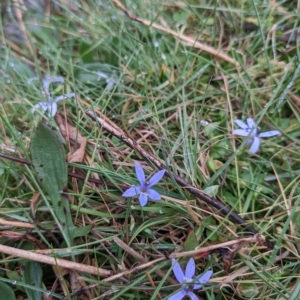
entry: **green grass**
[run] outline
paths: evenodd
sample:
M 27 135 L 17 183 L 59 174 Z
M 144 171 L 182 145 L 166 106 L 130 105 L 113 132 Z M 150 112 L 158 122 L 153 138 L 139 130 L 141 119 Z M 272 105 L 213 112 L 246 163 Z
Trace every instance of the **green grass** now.
M 300 291 L 299 232 L 300 129 L 299 124 L 300 56 L 298 44 L 293 35 L 284 40 L 284 35 L 299 28 L 299 9 L 293 1 L 205 1 L 124 1 L 123 5 L 138 18 L 150 21 L 150 26 L 130 19 L 113 1 L 49 1 L 50 8 L 37 3 L 36 7 L 24 6 L 17 10 L 15 2 L 8 0 L 1 4 L 0 91 L 0 153 L 31 161 L 30 145 L 40 120 L 59 131 L 58 120 L 40 112 L 31 113 L 32 106 L 44 100 L 41 81 L 45 75 L 63 76 L 66 83 L 50 85 L 53 96 L 74 92 L 77 97 L 58 102 L 59 113 L 76 129 L 75 138 L 69 139 L 61 134 L 69 157 L 75 150 L 74 139 L 82 135 L 87 138 L 84 160 L 68 163 L 68 171 L 99 180 L 95 183 L 68 177 L 67 196 L 61 193 L 61 201 L 69 201 L 64 206 L 78 233 L 69 240 L 63 235 L 64 222 L 60 202 L 53 204 L 52 186 L 45 188 L 33 166 L 0 157 L 0 244 L 21 250 L 41 250 L 51 256 L 111 271 L 113 275 L 129 271 L 112 280 L 91 273 L 56 268 L 48 264 L 26 259 L 12 253 L 1 254 L 0 289 L 6 291 L 7 299 L 41 299 L 43 295 L 51 295 L 53 299 L 80 299 L 80 289 L 89 286 L 85 299 L 165 299 L 181 287 L 175 281 L 168 257 L 172 254 L 223 243 L 234 239 L 252 236 L 247 230 L 191 194 L 171 177 L 166 177 L 154 188 L 163 196 L 161 201 L 148 203 L 144 208 L 140 206 L 137 198 L 122 198 L 122 191 L 137 182 L 134 169 L 134 160 L 141 161 L 147 176 L 158 170 L 153 163 L 101 127 L 84 113 L 89 109 L 106 118 L 153 156 L 165 164 L 168 170 L 181 177 L 196 188 L 203 190 L 234 210 L 259 232 L 275 245 L 272 250 L 249 243 L 234 256 L 229 274 L 225 273 L 221 255 L 218 251 L 196 259 L 197 275 L 211 268 L 214 272 L 212 279 L 196 294 L 203 299 L 298 299 Z M 253 116 L 262 131 L 276 129 L 282 132 L 281 136 L 263 140 L 257 155 L 248 155 L 246 140 L 232 135 L 235 119 L 245 119 Z M 230 63 L 166 33 L 167 28 L 221 51 L 237 63 Z M 105 73 L 116 82 L 110 90 L 106 81 L 95 72 Z M 116 241 L 116 236 L 128 246 L 123 248 Z M 28 84 L 28 80 L 36 76 L 41 79 Z M 179 259 L 183 267 L 188 259 Z M 33 201 L 39 191 L 39 201 Z M 138 269 L 148 261 L 148 267 Z M 164 30 L 156 29 L 158 23 Z M 160 257 L 160 262 L 150 264 Z

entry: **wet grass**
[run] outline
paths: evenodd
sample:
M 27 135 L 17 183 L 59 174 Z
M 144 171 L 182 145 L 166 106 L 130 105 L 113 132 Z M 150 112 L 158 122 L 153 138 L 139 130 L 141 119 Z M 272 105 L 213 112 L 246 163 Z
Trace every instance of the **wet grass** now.
M 54 299 L 165 299 L 180 288 L 172 273 L 170 258 L 175 254 L 220 244 L 221 250 L 208 252 L 201 256 L 194 254 L 198 274 L 210 269 L 214 271 L 212 278 L 196 295 L 201 299 L 297 299 L 299 292 L 299 155 L 299 48 L 296 40 L 300 8 L 290 2 L 242 1 L 206 2 L 125 1 L 123 11 L 119 1 L 64 1 L 57 4 L 51 1 L 34 5 L 24 1 L 24 6 L 18 6 L 19 1 L 2 3 L 0 102 L 0 139 L 1 153 L 11 157 L 0 159 L 1 245 L 11 247 L 1 258 L 0 288 L 6 291 L 9 298 L 39 299 L 43 296 Z M 62 198 L 68 205 L 72 222 L 78 231 L 69 248 L 59 226 L 63 223 L 52 202 L 51 190 L 41 183 L 35 169 L 23 161 L 32 162 L 30 145 L 40 120 L 59 131 L 66 148 L 69 173 L 77 173 L 77 179 L 70 174 Z M 139 161 L 148 177 L 158 170 L 153 157 L 165 166 L 169 173 L 154 187 L 163 199 L 141 207 L 137 197 L 125 198 L 121 195 L 129 186 L 138 184 L 133 161 Z M 176 180 L 177 176 L 235 211 L 275 246 L 269 249 L 258 243 L 242 243 L 240 239 L 252 237 L 253 233 L 198 198 Z M 282 135 L 263 140 L 259 152 L 249 156 L 247 140 L 232 135 L 236 119 L 245 120 L 249 117 L 254 118 L 261 131 L 280 130 Z M 37 102 L 46 101 L 42 81 L 45 76 L 62 76 L 65 83 L 51 83 L 48 90 L 53 98 L 71 92 L 76 94 L 76 99 L 70 98 L 58 102 L 58 115 L 53 118 L 39 110 L 32 114 L 31 109 Z M 112 272 L 108 276 L 72 269 L 63 269 L 39 261 L 37 254 L 43 254 Z M 85 113 L 90 109 L 122 134 L 115 136 Z M 32 261 L 14 253 L 13 249 L 31 251 L 37 256 Z M 124 142 L 126 135 L 144 149 L 146 156 Z M 222 243 L 231 241 L 237 248 L 229 247 L 236 255 L 232 258 Z M 85 156 L 71 160 L 78 148 Z M 184 266 L 189 255 L 178 261 Z M 86 137 L 86 147 L 79 148 L 83 141 Z M 61 132 L 68 123 L 67 133 Z

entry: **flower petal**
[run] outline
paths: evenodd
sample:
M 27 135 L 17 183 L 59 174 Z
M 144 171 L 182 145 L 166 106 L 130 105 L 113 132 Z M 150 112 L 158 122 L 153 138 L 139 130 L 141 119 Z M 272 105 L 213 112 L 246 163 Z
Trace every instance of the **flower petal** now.
M 202 288 L 202 285 L 196 283 L 195 285 L 194 283 L 193 290 L 197 290 Z
M 140 193 L 141 191 L 141 186 L 133 186 L 131 187 L 125 191 L 122 195 L 124 197 L 131 197 L 136 195 Z
M 250 148 L 252 144 L 253 144 L 254 138 L 255 137 L 251 137 L 246 140 L 246 146 L 247 144 Z
M 263 132 L 258 135 L 258 137 L 264 137 L 262 138 L 275 136 L 277 135 L 281 135 L 281 132 L 277 130 L 273 130 L 271 131 Z
M 175 294 L 167 298 L 167 300 L 179 300 L 183 299 L 183 296 L 184 298 L 187 294 L 185 290 L 181 290 L 179 291 Z
M 157 183 L 161 180 L 164 175 L 166 170 L 161 170 L 159 171 L 152 176 L 149 181 L 148 188 L 149 188 Z
M 44 89 L 45 89 L 49 90 L 48 89 L 51 83 L 55 82 L 64 83 L 64 78 L 60 76 L 45 76 L 43 80 L 43 85 Z
M 108 79 L 109 77 L 106 73 L 99 71 L 98 72 L 97 70 L 96 75 L 98 75 L 97 81 L 98 79 L 98 82 L 101 78 Z
M 213 274 L 213 271 L 211 270 L 206 271 L 204 274 L 203 274 L 197 277 L 196 276 L 195 283 L 193 289 L 197 289 L 202 288 L 202 284 L 203 284 L 207 283 Z
M 136 175 L 142 187 L 145 183 L 146 179 L 145 180 L 145 175 L 142 167 L 139 163 L 135 161 L 135 169 Z
M 143 193 L 140 193 L 139 200 L 140 204 L 142 207 L 146 205 L 148 201 L 148 195 Z
M 255 119 L 249 118 L 247 118 L 247 123 L 249 128 L 257 128 L 257 126 L 254 120 Z
M 244 136 L 248 136 L 249 134 L 250 133 L 245 130 L 241 129 L 237 129 L 233 131 L 232 134 L 235 135 Z
M 252 128 L 250 131 L 250 136 L 253 137 L 257 137 L 258 129 L 256 128 Z
M 248 127 L 248 125 L 241 120 L 238 119 L 234 121 L 239 127 L 243 129 L 247 129 Z
M 113 88 L 117 81 L 113 78 L 112 77 L 108 79 L 106 79 L 107 87 L 106 86 L 107 90 L 111 90 Z
M 195 262 L 193 258 L 190 258 L 186 266 L 185 277 L 189 279 L 193 279 L 192 278 L 195 274 Z
M 159 193 L 152 189 L 148 189 L 148 197 L 152 200 L 157 201 L 161 199 L 161 197 Z
M 31 108 L 31 113 L 34 113 L 40 106 L 43 111 L 44 113 L 47 109 L 48 111 L 48 103 L 46 102 L 40 102 L 36 104 Z
M 53 102 L 57 102 L 61 100 L 68 99 L 66 98 L 71 98 L 75 96 L 75 93 L 66 93 L 68 94 L 64 94 L 55 98 Z
M 57 104 L 54 102 L 49 102 L 48 105 L 48 115 L 54 117 L 57 111 Z
M 184 274 L 181 267 L 177 261 L 173 258 L 172 260 L 172 264 L 173 272 L 177 280 L 180 284 L 183 284 L 184 282 Z
M 254 137 L 254 140 L 248 152 L 251 154 L 255 154 L 259 149 L 260 145 L 260 138 L 256 137 Z
M 187 295 L 191 298 L 189 299 L 195 300 L 199 300 L 199 298 L 191 291 L 189 291 L 185 294 Z

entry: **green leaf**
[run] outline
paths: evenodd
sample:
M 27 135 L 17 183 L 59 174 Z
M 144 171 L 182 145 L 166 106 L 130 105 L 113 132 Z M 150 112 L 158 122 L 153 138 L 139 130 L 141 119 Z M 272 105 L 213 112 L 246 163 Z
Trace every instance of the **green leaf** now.
M 7 270 L 6 273 L 7 277 L 12 280 L 15 281 L 21 281 L 21 277 L 18 271 L 12 270 L 14 271 L 10 270 Z
M 34 74 L 33 72 L 27 64 L 19 60 L 15 59 L 10 59 L 10 62 L 7 67 L 6 71 L 9 73 L 17 73 L 20 77 L 29 79 L 29 78 L 34 76 Z
M 40 122 L 37 127 L 32 137 L 30 148 L 32 159 L 33 165 L 38 175 L 39 182 L 41 183 L 50 196 L 53 191 L 60 192 L 67 184 L 67 170 L 66 153 L 64 147 L 57 134 L 57 133 L 41 122 Z
M 75 71 L 77 80 L 84 84 L 93 84 L 97 86 L 102 85 L 106 85 L 106 79 L 101 76 L 97 75 L 98 73 L 107 75 L 109 79 L 110 78 L 114 76 L 116 72 L 115 68 L 112 66 L 107 64 L 97 63 L 83 63 L 79 65 L 78 65 Z
M 213 218 L 215 217 L 209 216 L 203 220 L 203 225 L 208 226 L 215 226 L 217 223 L 215 219 Z
M 189 14 L 187 13 L 189 12 L 182 12 L 178 13 L 174 13 L 173 16 L 173 20 L 177 22 L 181 22 L 186 20 Z
M 206 137 L 207 136 L 209 138 L 213 138 L 215 134 L 213 133 L 220 127 L 218 126 L 222 123 L 220 122 L 212 122 L 214 123 L 209 123 L 208 125 L 204 127 L 204 132 Z
M 154 235 L 152 230 L 151 230 L 147 228 L 144 230 L 145 237 L 146 236 L 148 238 L 153 238 Z
M 56 29 L 44 26 L 40 26 L 37 24 L 31 24 L 29 21 L 28 26 L 29 28 L 31 33 L 38 39 L 41 41 L 44 41 L 45 44 L 53 50 L 55 51 L 59 45 L 58 32 L 58 30 Z
M 213 159 L 211 158 L 210 157 L 207 161 L 207 165 L 210 171 L 211 170 L 214 174 L 216 171 L 215 164 Z
M 83 227 L 77 228 L 75 227 L 72 233 L 72 237 L 75 238 L 77 237 L 86 236 L 91 230 L 92 225 L 88 225 Z
M 233 207 L 237 204 L 239 200 L 238 199 L 238 198 L 231 193 L 225 190 L 222 190 L 221 195 L 221 196 L 225 202 L 227 204 Z
M 252 283 L 242 283 L 239 287 L 240 290 L 242 295 L 246 298 L 252 298 L 256 297 L 259 293 L 259 290 L 256 284 Z
M 0 281 L 0 287 L 1 295 L 1 299 L 10 300 L 14 300 L 16 299 L 14 293 L 14 292 L 10 286 L 5 283 Z
M 79 46 L 79 52 L 81 56 L 82 61 L 85 63 L 89 63 L 93 62 L 94 58 L 93 45 L 92 43 L 88 43 L 84 41 L 82 41 Z
M 194 230 L 191 230 L 188 235 L 186 241 L 184 242 L 184 246 L 183 251 L 191 251 L 196 249 L 196 248 L 199 244 L 197 240 L 197 238 Z
M 211 241 L 217 241 L 217 240 L 219 236 L 219 234 L 215 231 L 211 230 L 207 228 L 206 231 L 207 239 Z
M 219 185 L 212 185 L 214 186 L 210 186 L 204 189 L 203 191 L 207 194 L 213 197 L 215 197 L 217 195 L 219 187 Z
M 71 232 L 73 232 L 75 228 L 72 221 L 70 208 L 68 200 L 62 196 L 63 189 L 67 187 L 67 161 L 65 149 L 63 144 L 59 137 L 58 133 L 51 129 L 40 121 L 32 137 L 30 148 L 33 166 L 38 176 L 38 180 L 41 184 L 44 190 L 51 200 L 51 204 L 58 222 L 58 225 L 63 235 L 68 246 L 71 246 L 72 236 Z
M 226 139 L 222 140 L 221 140 L 216 143 L 214 148 L 212 152 L 211 150 L 211 158 L 215 160 L 216 159 L 223 159 L 228 154 L 229 144 L 228 140 Z M 216 132 L 213 134 L 217 134 L 217 130 Z
M 42 278 L 43 274 L 42 269 L 40 265 L 40 263 L 33 261 L 29 261 L 25 263 L 25 269 L 24 273 L 23 282 L 31 286 L 39 288 L 39 289 L 42 288 Z M 29 288 L 25 287 L 26 292 L 29 300 L 41 300 L 42 298 L 42 292 L 33 288 Z

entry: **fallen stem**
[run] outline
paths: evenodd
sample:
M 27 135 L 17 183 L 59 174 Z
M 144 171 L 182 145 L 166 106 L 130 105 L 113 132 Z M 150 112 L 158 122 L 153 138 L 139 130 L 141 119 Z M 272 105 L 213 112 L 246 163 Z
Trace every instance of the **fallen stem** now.
M 167 170 L 166 166 L 156 158 L 150 154 L 145 150 L 135 141 L 130 138 L 116 125 L 112 125 L 105 121 L 104 116 L 103 118 L 98 116 L 93 111 L 89 110 L 86 113 L 89 117 L 100 124 L 104 129 L 110 133 L 138 152 L 142 156 L 147 160 L 151 161 L 157 168 L 161 170 L 165 169 L 165 175 L 173 179 L 182 187 L 198 198 L 205 202 L 209 205 L 213 207 L 218 209 L 222 215 L 227 216 L 234 222 L 243 226 L 249 231 L 253 233 L 253 234 L 257 234 L 258 232 L 255 228 L 250 225 L 232 209 L 219 201 L 215 198 L 210 196 L 202 191 L 193 186 L 179 176 Z M 273 243 L 267 240 L 266 239 L 266 244 L 269 248 L 273 248 Z
M 223 60 L 228 62 L 237 66 L 240 64 L 223 52 L 212 47 L 208 45 L 202 43 L 194 39 L 170 29 L 171 28 L 164 27 L 158 24 L 151 21 L 140 18 L 134 15 L 127 10 L 123 4 L 122 4 L 117 0 L 112 0 L 112 1 L 120 10 L 124 12 L 124 14 L 132 20 L 140 23 L 146 26 L 151 27 L 173 36 L 186 43 L 190 46 L 197 48 Z
M 112 273 L 111 271 L 100 268 L 77 263 L 63 259 L 51 257 L 33 252 L 2 245 L 0 245 L 0 252 L 10 255 L 14 257 L 19 257 L 51 265 L 58 267 L 60 267 L 78 271 L 87 273 L 100 276 L 104 276 L 106 277 L 111 275 Z
M 212 245 L 206 247 L 202 247 L 198 249 L 190 251 L 183 252 L 177 253 L 173 253 L 169 256 L 171 259 L 174 258 L 186 257 L 198 255 L 198 254 L 208 252 L 222 248 L 226 248 L 236 244 L 247 243 L 258 243 L 258 245 L 262 245 L 265 241 L 265 237 L 258 233 L 253 236 L 246 238 L 242 238 L 229 241 L 220 244 Z
M 245 243 L 256 243 L 259 245 L 265 241 L 265 237 L 259 234 L 252 236 L 253 237 L 237 239 L 218 244 L 206 247 L 202 247 L 196 250 L 178 253 L 173 253 L 168 257 L 162 256 L 154 260 L 148 262 L 144 257 L 142 258 L 145 262 L 129 270 L 124 271 L 106 278 L 100 282 L 110 282 L 122 277 L 132 274 L 144 269 L 154 266 L 163 261 L 167 259 L 194 256 L 198 254 L 208 252 L 219 249 L 229 247 L 236 244 Z M 117 244 L 126 251 L 131 254 L 137 259 L 141 258 L 139 254 L 132 250 L 129 246 L 119 239 L 115 237 L 114 239 Z M 70 296 L 76 295 L 83 291 L 80 289 L 71 294 Z M 100 284 L 94 284 L 85 288 L 89 289 L 94 288 Z M 246 267 L 245 271 L 246 270 L 250 267 Z M 66 297 L 61 300 L 67 299 Z M 174 280 L 176 285 L 177 282 Z

